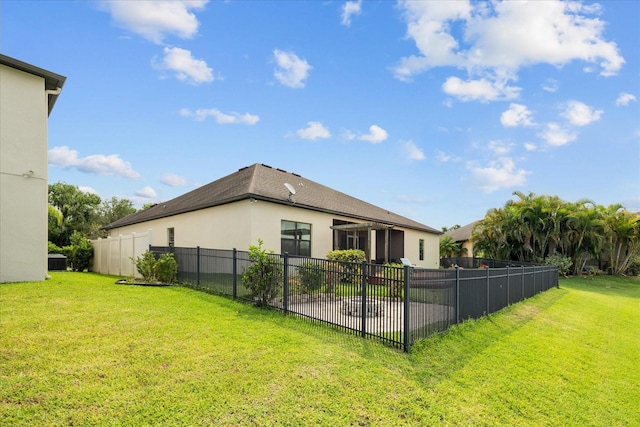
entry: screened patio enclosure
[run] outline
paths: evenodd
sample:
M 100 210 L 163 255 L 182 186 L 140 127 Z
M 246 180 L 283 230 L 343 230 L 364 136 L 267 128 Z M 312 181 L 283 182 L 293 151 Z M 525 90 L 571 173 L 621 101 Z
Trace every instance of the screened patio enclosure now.
M 400 258 L 404 258 L 404 232 L 400 230 L 395 230 L 393 225 L 385 224 L 376 222 L 356 223 L 350 223 L 338 220 L 334 220 L 334 225 L 330 227 L 333 231 L 334 239 L 333 250 L 354 249 L 362 249 L 365 253 L 367 262 L 374 262 L 378 264 L 393 262 L 400 262 Z M 375 254 L 372 253 L 372 231 L 375 231 Z

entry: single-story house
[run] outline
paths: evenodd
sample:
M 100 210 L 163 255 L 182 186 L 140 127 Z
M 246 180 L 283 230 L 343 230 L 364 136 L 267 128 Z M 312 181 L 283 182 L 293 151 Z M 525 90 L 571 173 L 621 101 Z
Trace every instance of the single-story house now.
M 48 184 L 47 153 L 48 118 L 67 78 L 7 56 L 0 54 L 0 282 L 37 281 L 44 280 L 47 274 L 48 208 Z
M 105 228 L 111 236 L 126 235 L 151 231 L 151 245 L 166 246 L 248 250 L 250 245 L 256 245 L 259 239 L 263 240 L 265 250 L 324 259 L 334 249 L 363 249 L 369 260 L 377 263 L 398 262 L 404 257 L 418 267 L 439 268 L 439 236 L 443 233 L 433 228 L 327 187 L 296 174 L 262 164 L 254 164 L 169 201 L 161 203 L 116 221 Z
M 450 230 L 444 233 L 443 237 L 447 236 L 452 238 L 456 243 L 460 244 L 463 252 L 461 256 L 468 257 L 474 257 L 472 234 L 474 229 L 481 221 L 479 220 L 466 225 L 456 229 Z

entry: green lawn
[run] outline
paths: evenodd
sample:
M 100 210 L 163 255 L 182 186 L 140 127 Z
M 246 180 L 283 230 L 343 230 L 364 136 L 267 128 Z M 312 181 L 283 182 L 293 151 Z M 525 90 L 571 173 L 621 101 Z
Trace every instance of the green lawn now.
M 446 333 L 418 343 L 408 354 L 319 325 L 184 287 L 146 287 L 114 285 L 115 278 L 84 273 L 55 273 L 47 283 L 0 284 L 0 426 L 175 425 L 378 425 L 639 425 L 640 403 L 640 280 L 605 277 L 564 279 L 559 286 L 482 320 L 464 323 Z

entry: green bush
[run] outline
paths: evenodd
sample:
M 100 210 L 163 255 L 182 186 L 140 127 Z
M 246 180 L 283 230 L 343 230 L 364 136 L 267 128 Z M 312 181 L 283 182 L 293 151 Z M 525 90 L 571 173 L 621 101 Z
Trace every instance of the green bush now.
M 73 271 L 80 272 L 90 269 L 93 258 L 93 248 L 89 240 L 83 236 L 80 232 L 74 231 L 70 238 L 70 245 L 60 248 L 62 253 L 67 256 L 68 264 Z
M 302 293 L 311 293 L 321 288 L 325 283 L 325 270 L 316 264 L 310 261 L 307 261 L 297 267 L 297 271 L 300 283 L 300 289 Z
M 137 257 L 134 261 L 137 271 L 142 277 L 145 282 L 151 283 L 156 280 L 156 259 L 154 253 L 150 251 L 146 251 L 141 257 Z
M 150 251 L 146 251 L 142 256 L 135 259 L 131 258 L 135 265 L 137 272 L 141 275 L 143 280 L 147 283 L 154 283 L 159 282 L 165 284 L 171 284 L 176 281 L 178 269 L 178 265 L 175 259 L 174 254 L 170 253 L 163 253 L 157 260 L 154 253 Z
M 251 245 L 249 248 L 249 258 L 252 262 L 252 265 L 245 269 L 242 275 L 243 284 L 250 289 L 255 300 L 258 305 L 268 305 L 270 301 L 276 297 L 283 284 L 283 266 L 281 261 L 268 253 L 262 247 L 263 241 L 258 238 L 258 245 Z
M 359 249 L 349 249 L 347 250 L 334 250 L 328 253 L 326 257 L 329 260 L 352 263 L 360 263 L 365 260 L 366 256 L 365 252 Z
M 174 254 L 170 253 L 163 253 L 159 258 L 156 263 L 155 269 L 156 277 L 159 282 L 170 284 L 175 282 L 177 277 L 178 269 L 178 265 L 175 259 Z
M 48 241 L 48 253 L 51 254 L 64 254 L 64 252 L 63 248 L 60 247 L 50 241 Z
M 570 272 L 573 264 L 572 259 L 560 253 L 556 253 L 549 256 L 545 259 L 545 265 L 554 265 L 558 267 L 559 273 L 565 276 Z
M 633 258 L 629 265 L 629 267 L 626 273 L 631 276 L 636 276 L 640 275 L 640 255 L 638 255 Z
M 334 250 L 328 253 L 326 257 L 329 260 L 338 262 L 344 273 L 341 280 L 349 283 L 353 283 L 357 281 L 357 277 L 360 273 L 360 264 L 366 259 L 366 255 L 364 251 L 357 249 L 351 249 L 347 250 Z

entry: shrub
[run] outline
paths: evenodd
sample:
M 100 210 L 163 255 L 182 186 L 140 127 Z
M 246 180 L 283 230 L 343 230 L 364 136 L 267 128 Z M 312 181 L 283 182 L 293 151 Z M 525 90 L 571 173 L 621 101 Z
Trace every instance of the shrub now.
M 334 250 L 328 253 L 326 257 L 328 260 L 332 260 L 342 262 L 356 263 L 360 263 L 365 260 L 366 256 L 365 252 L 359 249 L 349 249 L 347 250 Z
M 242 278 L 244 284 L 252 293 L 257 304 L 260 305 L 268 305 L 270 301 L 276 297 L 283 284 L 283 266 L 281 261 L 277 258 L 270 256 L 273 252 L 268 253 L 262 247 L 263 241 L 258 238 L 258 245 L 250 245 L 249 250 L 249 258 L 252 262 L 252 265 L 245 269 Z
M 545 259 L 545 265 L 554 265 L 558 267 L 559 273 L 565 276 L 569 273 L 573 264 L 572 259 L 560 253 L 556 253 L 549 256 Z
M 64 254 L 64 252 L 63 248 L 60 247 L 50 241 L 48 241 L 48 253 L 53 254 Z
M 177 275 L 178 269 L 178 265 L 175 259 L 174 254 L 170 253 L 163 253 L 159 258 L 156 263 L 155 268 L 156 277 L 159 282 L 170 284 L 175 282 Z
M 297 267 L 297 271 L 300 282 L 300 289 L 302 293 L 311 293 L 318 290 L 324 285 L 325 279 L 325 271 L 316 264 L 310 261 L 307 261 Z
M 326 257 L 329 260 L 338 262 L 344 272 L 342 280 L 349 283 L 353 283 L 360 271 L 360 263 L 365 260 L 366 256 L 364 251 L 357 249 L 351 249 L 347 250 L 334 250 L 328 253 Z
M 146 251 L 141 257 L 137 257 L 134 261 L 137 271 L 142 277 L 145 282 L 151 283 L 156 280 L 156 259 L 154 253 L 150 251 Z
M 638 255 L 633 258 L 626 273 L 631 276 L 636 276 L 640 275 L 640 255 Z
M 135 265 L 138 272 L 146 283 L 153 283 L 158 282 L 166 284 L 173 284 L 177 278 L 178 266 L 173 253 L 163 253 L 157 260 L 154 253 L 150 251 L 146 251 L 142 256 L 135 259 L 131 258 Z
M 70 266 L 73 271 L 80 272 L 90 269 L 93 256 L 93 248 L 89 240 L 83 236 L 80 232 L 74 231 L 70 238 L 71 245 L 61 248 L 61 252 L 66 255 Z

